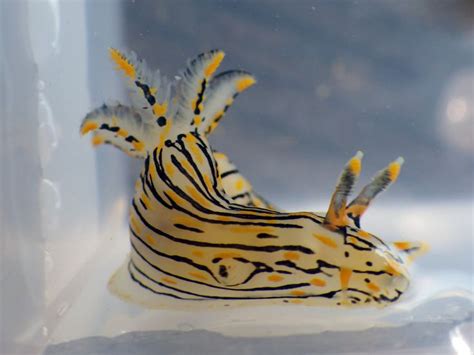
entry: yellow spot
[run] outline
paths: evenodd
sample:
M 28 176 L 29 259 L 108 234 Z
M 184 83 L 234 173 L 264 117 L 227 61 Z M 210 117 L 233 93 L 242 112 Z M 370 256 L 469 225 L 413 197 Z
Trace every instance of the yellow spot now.
M 369 238 L 370 236 L 371 235 L 367 232 L 363 230 L 359 230 L 358 235 L 359 236 L 365 238 Z
M 196 257 L 199 257 L 200 258 L 204 256 L 204 253 L 203 252 L 199 250 L 196 250 L 192 252 L 192 255 Z
M 299 260 L 300 256 L 298 253 L 290 251 L 291 252 L 288 252 L 284 253 L 283 257 L 288 260 L 295 260 L 293 261 Z
M 155 95 L 157 92 L 157 88 L 155 87 L 151 87 L 150 89 L 150 93 L 155 96 Z
M 276 274 L 272 274 L 274 275 L 269 275 L 267 279 L 268 279 L 268 281 L 274 282 L 278 282 L 283 280 L 285 278 L 281 276 Z
M 144 148 L 144 143 L 140 142 L 141 141 L 135 142 L 135 140 L 132 144 L 135 150 L 138 151 L 142 151 Z
M 96 135 L 92 137 L 91 142 L 94 147 L 98 146 L 99 145 L 104 143 L 105 142 L 105 138 L 104 137 L 99 135 Z
M 236 82 L 236 88 L 238 92 L 242 92 L 243 91 L 254 84 L 255 84 L 256 81 L 255 80 L 252 76 L 247 76 L 240 79 Z
M 178 195 L 172 190 L 166 190 L 167 195 L 175 202 L 179 203 L 178 201 L 182 200 L 180 199 L 182 198 Z
M 140 233 L 141 231 L 141 229 L 139 225 L 133 216 L 131 217 L 130 218 L 130 223 L 132 227 L 136 232 Z
M 227 160 L 227 156 L 223 153 L 219 152 L 214 152 L 213 154 L 215 159 L 218 160 Z
M 412 244 L 409 242 L 394 242 L 393 244 L 397 249 L 402 250 L 407 250 L 411 248 Z
M 216 219 L 219 221 L 230 221 L 233 219 L 229 216 L 224 216 L 218 215 L 220 216 L 216 216 Z M 241 228 L 242 229 L 241 232 L 245 232 L 245 228 L 240 227 L 236 227 L 235 226 L 235 230 L 231 229 L 232 232 L 238 232 L 236 233 L 240 232 L 236 230 L 237 228 Z
M 225 115 L 224 114 L 224 112 L 225 111 L 221 110 L 219 111 L 214 115 L 213 120 L 214 121 L 221 116 Z M 215 124 L 215 122 L 212 123 Z
M 134 66 L 117 50 L 113 48 L 110 48 L 109 51 L 110 56 L 113 62 L 115 62 L 117 66 L 116 69 L 121 70 L 123 71 L 126 76 L 134 80 L 136 76 L 136 72 Z
M 347 238 L 347 242 L 354 244 L 357 244 L 358 242 L 359 241 L 355 238 L 351 236 L 350 236 L 348 237 Z
M 221 50 L 214 55 L 214 57 L 209 65 L 205 68 L 204 73 L 205 77 L 207 78 L 211 76 L 216 70 L 219 66 L 223 59 L 225 54 Z
M 295 304 L 301 304 L 304 302 L 300 299 L 294 299 L 289 301 L 292 303 Z
M 402 269 L 398 263 L 390 259 L 386 259 L 387 265 L 385 271 L 395 276 L 399 276 L 402 275 L 406 277 L 407 276 L 405 271 Z
M 202 273 L 194 272 L 189 272 L 189 275 L 193 277 L 204 281 L 208 280 L 207 276 L 203 275 Z
M 310 282 L 312 285 L 320 287 L 324 287 L 326 285 L 326 281 L 322 279 L 318 278 L 315 278 L 310 281 Z
M 149 235 L 145 235 L 147 236 L 145 237 L 148 243 L 148 244 L 153 245 L 155 245 L 155 241 L 153 237 Z
M 196 97 L 191 101 L 190 106 L 193 111 L 194 111 L 195 108 L 197 103 L 198 97 Z
M 190 135 L 187 135 L 185 139 L 186 139 L 188 143 L 190 143 L 189 149 L 190 149 L 193 155 L 193 159 L 194 157 L 200 165 L 204 164 L 204 160 L 200 150 L 196 144 L 195 143 L 195 138 L 193 135 L 189 134 Z
M 208 188 L 208 189 L 212 190 L 213 185 L 210 177 L 208 176 L 210 175 L 204 174 L 204 179 L 205 183 Z
M 348 287 L 349 282 L 352 274 L 352 270 L 347 268 L 341 268 L 340 271 L 340 278 L 341 288 L 342 290 L 346 290 Z
M 290 295 L 298 296 L 302 296 L 306 294 L 304 291 L 298 290 L 294 290 L 290 292 L 292 294 Z
M 170 177 L 172 177 L 174 173 L 174 168 L 172 163 L 171 162 L 167 162 L 165 165 L 165 170 L 166 174 Z
M 226 106 L 231 106 L 233 103 L 234 99 L 232 97 L 228 99 L 225 103 Z M 223 110 L 222 112 L 224 113 Z
M 393 162 L 388 166 L 388 170 L 390 178 L 390 179 L 392 182 L 396 180 L 397 179 L 400 172 L 401 166 L 402 165 L 398 162 Z
M 222 259 L 229 258 L 237 258 L 242 256 L 241 254 L 233 252 L 221 252 L 223 253 L 218 253 L 213 256 L 216 258 L 224 258 Z
M 194 121 L 195 125 L 198 126 L 202 123 L 202 119 L 201 116 L 195 116 Z
M 263 202 L 260 198 L 256 197 L 253 197 L 252 201 L 256 207 L 264 207 L 264 203 Z
M 203 206 L 208 204 L 207 200 L 193 187 L 191 186 L 187 186 L 186 189 L 187 192 L 193 200 L 197 201 L 199 204 Z
M 207 136 L 208 135 L 213 132 L 216 127 L 217 127 L 217 123 L 213 122 L 214 123 L 211 123 L 208 127 L 206 131 Z
M 177 216 L 179 217 L 175 217 L 173 220 L 175 224 L 179 224 L 192 226 L 193 225 L 200 224 L 200 222 L 199 221 L 189 217 L 185 216 Z
M 125 131 L 127 130 L 121 128 L 117 133 L 117 135 L 125 138 L 126 137 L 129 135 L 128 131 Z
M 90 122 L 86 122 L 81 129 L 80 133 L 83 135 L 87 134 L 89 132 L 98 128 L 98 124 L 95 122 L 88 121 Z
M 241 178 L 240 178 L 236 181 L 234 186 L 237 191 L 241 191 L 244 187 L 245 183 L 243 179 Z
M 155 164 L 150 164 L 149 167 L 149 175 L 153 177 L 154 179 L 157 175 L 157 173 Z
M 118 122 L 118 120 L 117 116 L 113 115 L 115 116 L 112 116 L 111 121 L 113 126 L 117 126 Z
M 337 248 L 337 243 L 329 237 L 315 234 L 312 235 L 322 243 L 332 248 Z
M 158 103 L 156 103 L 154 104 L 152 109 L 155 116 L 160 117 L 158 116 L 163 116 L 166 114 L 167 110 L 167 104 L 166 102 L 162 105 L 161 105 Z
M 371 291 L 375 292 L 379 292 L 380 290 L 380 289 L 376 284 L 372 283 L 368 283 L 367 286 Z
M 176 284 L 176 281 L 173 280 L 169 278 L 165 277 L 160 279 L 162 280 L 160 281 L 170 284 Z

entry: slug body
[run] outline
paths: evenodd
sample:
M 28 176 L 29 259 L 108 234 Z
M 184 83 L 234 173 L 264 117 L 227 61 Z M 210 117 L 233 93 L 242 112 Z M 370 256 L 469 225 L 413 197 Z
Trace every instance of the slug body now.
M 291 304 L 348 306 L 387 305 L 397 301 L 409 286 L 408 260 L 424 249 L 422 243 L 404 242 L 388 244 L 360 228 L 360 218 L 374 197 L 397 178 L 403 159 L 399 158 L 377 174 L 374 178 L 350 204 L 346 201 L 361 170 L 362 153 L 358 152 L 346 165 L 340 177 L 326 213 L 298 212 L 280 212 L 254 192 L 250 184 L 224 154 L 213 151 L 207 140 L 237 95 L 256 81 L 251 75 L 242 71 L 232 71 L 213 76 L 224 55 L 222 51 L 210 51 L 191 61 L 177 84 L 175 98 L 170 101 L 170 87 L 158 73 L 151 73 L 143 62 L 137 61 L 133 54 L 130 59 L 112 48 L 111 57 L 123 72 L 131 90 L 132 106 L 103 106 L 87 115 L 81 126 L 81 134 L 93 131 L 93 144 L 110 143 L 133 156 L 144 160 L 130 211 L 130 230 L 131 252 L 125 264 L 111 279 L 108 287 L 123 299 L 149 307 L 208 305 L 225 306 L 268 304 Z

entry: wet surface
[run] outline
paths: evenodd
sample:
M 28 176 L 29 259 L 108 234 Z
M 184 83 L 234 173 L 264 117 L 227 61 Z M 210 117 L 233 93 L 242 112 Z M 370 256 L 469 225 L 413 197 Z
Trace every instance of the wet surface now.
M 472 343 L 472 334 L 467 333 L 472 329 L 472 315 L 462 322 L 414 323 L 404 326 L 392 328 L 381 328 L 352 332 L 338 332 L 330 331 L 317 334 L 294 336 L 258 338 L 231 337 L 212 332 L 200 330 L 186 331 L 136 332 L 128 333 L 114 338 L 98 337 L 87 338 L 51 346 L 46 350 L 45 355 L 80 354 L 128 354 L 132 355 L 145 354 L 293 354 L 362 354 L 375 351 L 380 354 L 456 354 L 450 335 L 458 325 L 465 330 L 464 338 Z

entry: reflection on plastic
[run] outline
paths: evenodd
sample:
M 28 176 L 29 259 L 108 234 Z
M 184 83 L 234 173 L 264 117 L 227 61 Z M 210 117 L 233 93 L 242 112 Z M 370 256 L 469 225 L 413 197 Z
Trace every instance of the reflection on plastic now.
M 466 340 L 460 330 L 460 328 L 458 325 L 450 334 L 450 340 L 453 347 L 456 352 L 456 354 L 461 355 L 471 355 L 472 353 L 469 343 Z
M 474 105 L 472 101 L 474 94 L 473 82 L 474 82 L 474 69 L 466 69 L 455 74 L 447 86 L 441 105 L 439 116 L 439 134 L 447 143 L 462 151 L 472 154 L 474 154 L 473 128 L 474 124 Z

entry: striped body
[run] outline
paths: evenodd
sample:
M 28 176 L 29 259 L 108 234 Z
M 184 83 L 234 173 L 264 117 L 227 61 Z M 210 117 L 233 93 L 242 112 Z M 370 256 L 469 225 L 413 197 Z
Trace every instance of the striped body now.
M 362 153 L 358 152 L 346 165 L 338 181 L 326 213 L 299 212 L 293 213 L 281 212 L 257 194 L 248 181 L 223 153 L 213 151 L 206 138 L 213 132 L 238 94 L 255 83 L 253 76 L 240 70 L 213 75 L 225 55 L 217 50 L 201 54 L 190 62 L 176 86 L 174 99 L 170 100 L 171 84 L 157 72 L 151 72 L 146 65 L 133 54 L 128 58 L 112 48 L 111 57 L 123 74 L 131 93 L 132 105 L 104 105 L 87 114 L 81 125 L 81 135 L 92 131 L 94 146 L 104 143 L 113 145 L 133 157 L 145 160 L 143 169 L 135 185 L 136 191 L 130 210 L 130 230 L 131 252 L 127 260 L 109 281 L 109 289 L 124 300 L 152 308 L 163 307 L 187 308 L 201 305 L 226 306 L 285 304 L 352 306 L 370 305 L 385 306 L 398 300 L 408 287 L 407 261 L 423 249 L 422 244 L 414 242 L 398 242 L 388 245 L 378 238 L 360 228 L 360 220 L 374 197 L 397 179 L 403 160 L 399 158 L 380 171 L 351 203 L 347 199 L 360 172 Z
M 351 228 L 345 233 L 323 227 L 324 215 L 309 213 L 284 213 L 234 204 L 223 191 L 215 161 L 205 138 L 189 133 L 169 142 L 160 149 L 155 149 L 145 162 L 131 210 L 130 224 L 132 251 L 129 269 L 133 279 L 151 292 L 187 300 L 272 300 L 277 303 L 334 304 L 351 304 L 384 303 L 396 301 L 408 285 L 404 268 L 392 268 L 401 261 L 396 260 L 382 241 L 356 228 Z

